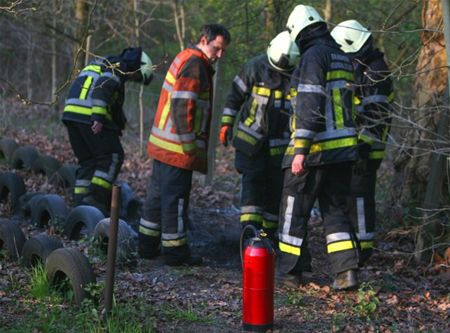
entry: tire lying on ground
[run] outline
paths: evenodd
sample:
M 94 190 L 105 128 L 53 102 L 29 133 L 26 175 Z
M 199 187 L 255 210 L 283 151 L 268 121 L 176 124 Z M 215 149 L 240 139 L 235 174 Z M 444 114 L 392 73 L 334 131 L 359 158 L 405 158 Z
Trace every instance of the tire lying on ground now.
M 19 207 L 19 199 L 26 191 L 24 182 L 22 178 L 18 175 L 14 173 L 10 172 L 6 172 L 4 173 L 0 173 L 0 202 L 9 203 L 12 214 L 17 211 Z
M 10 260 L 14 261 L 18 260 L 22 251 L 25 242 L 25 238 L 24 234 L 18 224 L 12 221 L 6 220 L 0 222 L 0 250 L 5 250 L 7 256 Z
M 69 239 L 74 240 L 78 240 L 81 238 L 92 235 L 97 224 L 97 223 L 105 218 L 104 214 L 97 208 L 92 206 L 82 205 L 74 208 L 68 215 L 64 225 L 64 233 Z
M 127 262 L 132 261 L 135 257 L 137 246 L 137 233 L 123 220 L 119 219 L 118 229 L 117 244 L 117 260 L 120 262 Z M 93 237 L 93 243 L 94 249 L 100 250 L 102 254 L 107 254 L 108 244 L 109 240 L 110 218 L 105 218 L 97 223 L 94 230 Z
M 18 214 L 23 218 L 30 218 L 31 216 L 31 207 L 33 207 L 40 198 L 41 198 L 48 193 L 40 192 L 28 192 L 19 197 L 19 201 Z
M 49 178 L 49 182 L 54 185 L 59 186 L 66 188 L 71 188 L 74 186 L 76 178 L 76 172 L 78 168 L 78 165 L 64 164 L 59 168 L 58 168 L 56 172 Z
M 139 220 L 140 216 L 141 201 L 137 198 L 136 198 L 134 193 L 131 187 L 126 182 L 120 181 L 118 183 L 121 187 L 121 202 L 119 214 L 120 218 L 126 219 L 128 221 L 135 221 Z
M 15 169 L 20 169 L 31 170 L 35 160 L 39 157 L 39 153 L 35 147 L 28 145 L 17 148 L 14 152 L 10 161 L 10 166 Z
M 50 253 L 45 262 L 45 267 L 50 285 L 66 293 L 68 285 L 66 281 L 68 281 L 73 293 L 73 301 L 80 306 L 84 298 L 88 296 L 88 295 L 84 288 L 90 283 L 95 283 L 96 279 L 91 266 L 87 258 L 76 248 L 59 248 Z
M 62 248 L 63 246 L 62 242 L 56 237 L 52 236 L 43 233 L 35 236 L 27 240 L 24 245 L 22 251 L 22 262 L 26 267 L 30 267 L 34 266 L 39 263 L 44 264 L 46 259 L 51 252 L 59 248 Z
M 61 163 L 58 160 L 51 156 L 47 155 L 40 155 L 34 162 L 32 166 L 32 171 L 36 173 L 40 173 L 46 175 L 47 178 L 49 178 L 61 167 Z
M 14 152 L 19 146 L 17 142 L 13 139 L 4 138 L 0 140 L 0 159 L 4 158 L 8 161 L 10 161 Z
M 31 223 L 36 226 L 40 228 L 49 227 L 54 227 L 59 230 L 62 230 L 63 226 L 68 214 L 69 210 L 63 198 L 58 195 L 52 194 L 48 194 L 39 198 L 36 202 L 31 208 Z

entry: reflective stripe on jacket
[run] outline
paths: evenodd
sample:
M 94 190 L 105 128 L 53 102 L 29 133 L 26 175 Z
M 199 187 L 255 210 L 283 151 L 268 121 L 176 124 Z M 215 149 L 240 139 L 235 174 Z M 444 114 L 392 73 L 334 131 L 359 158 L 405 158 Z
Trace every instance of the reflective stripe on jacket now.
M 300 63 L 293 75 L 292 86 L 298 91 L 295 100 L 295 114 L 291 122 L 291 139 L 283 161 L 283 167 L 290 167 L 293 157 L 297 154 L 307 154 L 307 164 L 312 166 L 357 160 L 358 156 L 357 135 L 352 115 L 353 109 L 353 68 L 350 59 L 339 49 L 337 44 L 328 37 L 320 37 L 310 41 L 300 60 Z
M 71 86 L 66 100 L 62 118 L 63 122 L 69 121 L 83 123 L 91 125 L 93 121 L 99 121 L 107 128 L 120 131 L 124 128 L 126 120 L 122 110 L 122 106 L 124 101 L 124 81 L 122 77 L 119 73 L 106 67 L 104 63 L 98 61 L 94 61 L 82 70 Z
M 394 95 L 393 90 L 393 86 L 388 67 L 383 58 L 384 54 L 377 49 L 373 50 L 369 50 L 368 54 L 355 61 L 355 118 L 359 131 L 359 139 L 364 142 L 370 144 L 369 159 L 383 159 L 391 122 L 391 113 L 392 103 Z
M 199 50 L 195 48 L 187 48 L 178 54 L 172 63 L 167 73 L 163 84 L 157 109 L 147 148 L 149 156 L 164 163 L 180 168 L 207 173 L 207 147 L 211 117 L 212 95 L 212 81 L 213 71 L 206 56 Z
M 257 151 L 267 139 L 271 156 L 282 155 L 289 141 L 289 118 L 291 114 L 291 98 L 289 90 L 290 73 L 281 73 L 271 68 L 265 53 L 250 60 L 233 80 L 231 91 L 227 98 L 221 121 L 222 125 L 234 125 L 240 111 L 240 114 L 233 143 L 235 148 L 246 154 L 251 155 Z

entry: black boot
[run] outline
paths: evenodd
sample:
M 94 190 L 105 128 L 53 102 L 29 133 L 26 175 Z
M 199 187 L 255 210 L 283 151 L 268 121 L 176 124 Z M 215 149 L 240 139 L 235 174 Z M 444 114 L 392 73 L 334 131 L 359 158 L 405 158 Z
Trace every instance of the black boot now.
M 337 274 L 337 275 L 333 283 L 333 289 L 337 291 L 347 290 L 351 290 L 356 289 L 359 285 L 358 281 L 357 272 L 356 270 L 349 270 L 342 272 Z

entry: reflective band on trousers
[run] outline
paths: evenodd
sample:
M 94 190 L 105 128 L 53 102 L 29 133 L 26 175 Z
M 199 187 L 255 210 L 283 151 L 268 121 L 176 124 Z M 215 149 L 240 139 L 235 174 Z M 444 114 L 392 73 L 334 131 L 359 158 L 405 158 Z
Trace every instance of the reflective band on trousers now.
M 279 243 L 279 247 L 280 251 L 298 256 L 302 255 L 301 254 L 301 249 L 300 247 L 296 247 L 288 244 L 286 244 L 280 241 Z
M 327 253 L 332 253 L 341 251 L 350 250 L 356 247 L 354 242 L 350 240 L 346 241 L 344 241 L 332 243 L 327 245 Z

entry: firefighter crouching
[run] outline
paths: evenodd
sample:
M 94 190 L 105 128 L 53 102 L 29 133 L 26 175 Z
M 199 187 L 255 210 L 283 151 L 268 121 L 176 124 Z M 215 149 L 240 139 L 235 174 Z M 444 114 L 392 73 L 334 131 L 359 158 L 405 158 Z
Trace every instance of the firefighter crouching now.
M 124 101 L 124 87 L 126 82 L 131 81 L 141 82 L 147 86 L 152 80 L 152 63 L 148 55 L 139 48 L 126 48 L 120 55 L 96 59 L 83 69 L 71 86 L 65 104 L 62 120 L 67 127 L 70 143 L 79 164 L 76 174 L 74 193 L 75 205 L 87 204 L 93 205 L 102 210 L 105 215 L 109 215 L 112 185 L 120 171 L 121 166 L 124 159 L 124 152 L 119 138 L 125 126 L 126 120 L 122 108 Z
M 297 91 L 295 102 L 295 116 L 292 122 L 292 138 L 283 161 L 285 172 L 280 214 L 279 234 L 278 279 L 280 283 L 298 288 L 302 272 L 310 270 L 310 261 L 306 239 L 307 223 L 316 198 L 319 202 L 325 232 L 330 270 L 335 276 L 333 286 L 337 291 L 357 287 L 358 252 L 356 240 L 352 227 L 348 209 L 352 165 L 358 157 L 357 134 L 352 116 L 353 102 L 353 71 L 352 64 L 348 56 L 340 50 L 339 45 L 332 39 L 325 23 L 315 9 L 309 6 L 297 5 L 289 16 L 287 27 L 301 54 L 300 63 L 293 75 L 293 86 Z
M 282 178 L 281 163 L 284 152 L 289 142 L 289 129 L 290 103 L 289 84 L 292 72 L 297 64 L 300 55 L 297 46 L 290 39 L 289 33 L 285 31 L 277 35 L 270 43 L 266 52 L 250 60 L 233 80 L 232 89 L 227 98 L 221 122 L 220 139 L 221 143 L 227 146 L 232 137 L 233 128 L 235 128 L 234 138 L 231 142 L 235 148 L 235 167 L 242 176 L 242 185 L 240 203 L 240 220 L 242 228 L 250 223 L 259 229 L 263 228 L 270 237 L 274 238 L 278 225 L 278 216 L 282 185 Z
M 355 20 L 347 20 L 339 24 L 332 30 L 331 35 L 353 61 L 355 76 L 355 117 L 359 132 L 359 140 L 366 145 L 366 152 L 354 166 L 351 185 L 352 200 L 351 205 L 351 215 L 360 247 L 360 267 L 368 260 L 372 253 L 374 245 L 376 215 L 375 202 L 376 174 L 384 156 L 391 120 L 391 103 L 393 99 L 393 88 L 388 67 L 383 58 L 384 54 L 374 47 L 371 32 Z

